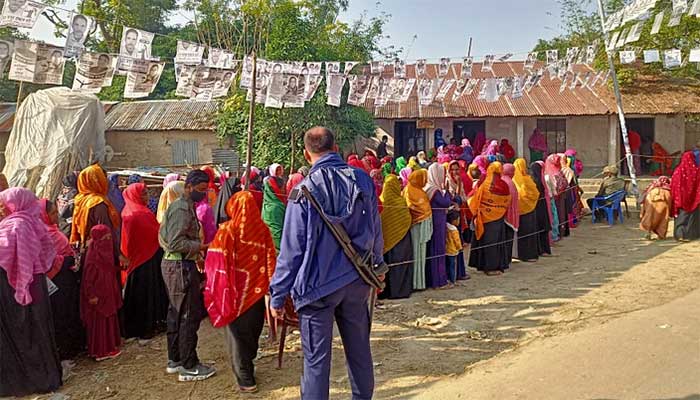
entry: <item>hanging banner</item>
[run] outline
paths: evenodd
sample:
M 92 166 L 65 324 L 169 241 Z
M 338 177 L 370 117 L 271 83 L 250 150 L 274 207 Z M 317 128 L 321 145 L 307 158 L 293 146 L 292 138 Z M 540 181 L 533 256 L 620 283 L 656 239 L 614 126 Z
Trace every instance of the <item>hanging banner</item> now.
M 28 0 L 5 0 L 0 17 L 0 26 L 6 26 L 18 28 L 33 28 L 39 16 L 47 6 L 39 2 Z
M 84 50 L 85 49 L 84 44 L 88 36 L 95 24 L 94 18 L 79 14 L 73 14 L 69 26 L 64 52 L 64 56 L 67 58 L 79 57 Z
M 663 20 L 664 16 L 664 11 L 660 11 L 655 17 L 650 34 L 655 35 L 659 32 L 662 25 Z
M 625 41 L 626 44 L 628 44 L 636 42 L 640 39 L 643 27 L 643 25 L 641 22 L 637 22 L 631 29 Z
M 664 68 L 670 69 L 680 67 L 681 65 L 681 50 L 677 49 L 673 49 L 671 50 L 666 50 L 664 53 L 664 60 L 663 62 Z
M 267 96 L 268 88 L 271 78 L 269 73 L 264 69 L 257 72 L 256 85 L 256 92 L 255 103 L 263 105 L 267 102 Z M 249 88 L 247 91 L 246 101 L 252 101 L 252 88 Z
M 127 74 L 127 79 L 124 92 L 124 98 L 139 98 L 148 97 L 154 90 L 159 80 L 165 65 L 165 63 L 139 60 L 138 63 L 147 63 L 146 73 L 143 73 L 131 71 Z
M 418 88 L 419 104 L 422 106 L 427 106 L 431 104 L 435 96 L 435 87 L 436 85 L 432 79 L 428 79 L 424 78 L 418 82 Z
M 635 51 L 620 51 L 619 54 L 621 64 L 631 64 L 635 62 L 636 60 L 636 56 Z
M 478 79 L 469 79 L 462 94 L 464 96 L 471 96 L 476 88 L 480 81 L 480 79 L 476 78 Z
M 95 53 L 83 52 L 80 56 L 76 67 L 76 71 L 72 88 L 74 90 L 83 91 L 98 94 L 103 87 L 111 86 L 118 58 L 105 53 Z
M 42 84 L 61 85 L 63 80 L 64 62 L 63 53 L 63 49 L 46 44 L 20 40 L 15 40 L 13 57 L 8 78 L 12 80 Z
M 465 57 L 464 56 L 461 70 L 460 75 L 461 78 L 466 81 L 468 79 L 472 77 L 473 61 L 473 57 Z
M 123 29 L 119 55 L 123 57 L 144 60 L 151 60 L 152 58 L 151 54 L 152 44 L 155 34 L 124 26 Z
M 455 89 L 453 93 L 452 100 L 454 102 L 458 100 L 462 95 L 466 87 L 469 80 L 470 79 L 460 79 L 456 81 L 455 85 Z
M 364 105 L 368 95 L 369 89 L 371 85 L 371 77 L 364 75 L 350 75 L 348 78 L 350 86 L 348 97 L 348 104 L 356 106 L 360 106 Z
M 534 67 L 537 60 L 537 58 L 538 52 L 529 52 L 526 59 L 524 62 L 524 69 L 527 70 L 532 70 Z
M 202 63 L 205 46 L 190 42 L 178 40 L 177 43 L 177 49 L 176 56 L 174 62 L 179 64 L 192 65 L 198 65 Z
M 660 62 L 660 55 L 658 50 L 644 50 L 644 63 L 651 63 Z
M 370 68 L 371 74 L 376 75 L 383 73 L 384 69 L 384 62 L 382 61 L 371 61 L 370 64 Z
M 426 74 L 426 59 L 418 59 L 415 66 L 416 72 L 416 77 L 424 77 Z
M 498 59 L 499 62 L 505 62 L 510 59 L 513 55 L 512 53 L 507 53 Z
M 438 68 L 438 76 L 441 77 L 445 77 L 449 72 L 450 62 L 450 58 L 441 58 L 440 61 Z
M 515 76 L 513 79 L 513 85 L 512 94 L 511 98 L 515 100 L 520 98 L 523 97 L 523 79 L 519 76 Z
M 283 101 L 282 99 L 285 93 L 285 89 L 286 79 L 285 75 L 281 73 L 271 73 L 269 82 L 267 94 L 266 98 L 265 107 L 270 108 L 277 108 L 279 109 L 283 107 Z
M 482 65 L 481 72 L 487 72 L 491 73 L 493 70 L 493 64 L 495 59 L 494 55 L 488 54 L 490 55 L 485 55 Z
M 447 79 L 445 80 L 444 80 L 437 93 L 435 97 L 435 101 L 441 102 L 444 101 L 444 100 L 447 95 L 449 91 L 455 83 L 457 81 L 454 79 Z
M 390 79 L 384 79 L 380 78 L 378 81 L 378 85 L 376 97 L 374 104 L 376 108 L 377 107 L 385 106 L 387 104 L 389 96 L 389 89 Z
M 213 98 L 219 98 L 227 96 L 230 88 L 236 76 L 234 71 L 230 70 L 216 70 L 215 79 L 212 95 Z
M 213 48 L 210 47 L 209 49 L 207 61 L 206 66 L 210 68 L 225 69 L 233 69 L 233 59 L 234 57 L 232 53 L 230 53 L 223 49 Z
M 393 65 L 394 75 L 397 78 L 405 78 L 406 76 L 406 65 L 404 60 L 395 60 Z
M 558 50 L 547 50 L 546 53 L 546 64 L 549 69 L 553 66 L 557 65 L 558 61 Z
M 694 16 L 698 17 L 700 14 L 700 0 L 694 0 L 688 12 L 688 15 Z
M 175 95 L 183 97 L 191 97 L 194 79 L 195 71 L 197 70 L 198 66 L 195 65 L 177 64 L 175 69 L 175 73 L 177 78 L 177 85 Z
M 484 80 L 483 79 L 478 99 L 487 102 L 497 102 L 499 98 L 497 83 L 498 85 L 498 80 L 494 78 L 489 78 Z
M 584 63 L 589 66 L 593 65 L 596 55 L 596 46 L 594 45 L 591 45 L 587 46 L 586 51 Z
M 346 61 L 344 64 L 344 73 L 347 77 L 355 66 L 359 64 L 359 62 L 352 62 Z M 405 73 L 405 63 L 404 65 L 404 75 Z
M 328 80 L 329 75 L 334 74 L 339 74 L 341 73 L 340 68 L 340 62 L 325 62 L 325 66 L 326 78 Z
M 338 72 L 327 75 L 327 86 L 326 88 L 327 100 L 326 104 L 336 107 L 340 106 L 342 91 L 346 81 L 347 77 L 343 74 Z M 380 92 L 381 95 L 381 89 Z
M 700 49 L 696 49 L 698 48 L 690 50 L 689 58 L 688 61 L 691 62 L 700 62 Z
M 290 75 L 284 75 L 284 92 L 282 99 L 285 108 L 303 108 L 305 103 L 305 83 L 302 76 L 289 74 Z
M 323 75 L 317 74 L 319 75 L 308 75 L 306 80 L 305 91 L 305 101 L 311 101 L 318 89 L 320 85 L 324 78 Z
M 0 79 L 4 79 L 4 72 L 7 66 L 10 62 L 12 58 L 14 50 L 14 45 L 11 41 L 0 40 Z

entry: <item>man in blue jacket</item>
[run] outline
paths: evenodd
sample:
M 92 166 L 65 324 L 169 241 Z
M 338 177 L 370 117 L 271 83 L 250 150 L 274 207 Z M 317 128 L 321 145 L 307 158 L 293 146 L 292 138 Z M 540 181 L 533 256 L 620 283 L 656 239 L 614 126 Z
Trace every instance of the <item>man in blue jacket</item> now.
M 318 213 L 305 197 L 291 195 L 287 208 L 279 257 L 270 288 L 272 314 L 281 318 L 286 296 L 291 296 L 299 316 L 304 360 L 301 394 L 302 399 L 324 400 L 329 398 L 329 385 L 334 319 L 337 324 L 343 342 L 353 396 L 356 400 L 372 398 L 374 387 L 373 366 L 370 345 L 370 326 L 368 302 L 372 288 L 363 281 Z M 306 186 L 331 222 L 341 224 L 351 239 L 353 246 L 359 254 L 372 253 L 374 265 L 383 263 L 383 240 L 375 190 L 372 180 L 365 172 L 347 165 L 340 156 L 331 131 L 322 127 L 315 127 L 304 134 L 305 157 L 312 166 L 310 173 L 297 187 Z

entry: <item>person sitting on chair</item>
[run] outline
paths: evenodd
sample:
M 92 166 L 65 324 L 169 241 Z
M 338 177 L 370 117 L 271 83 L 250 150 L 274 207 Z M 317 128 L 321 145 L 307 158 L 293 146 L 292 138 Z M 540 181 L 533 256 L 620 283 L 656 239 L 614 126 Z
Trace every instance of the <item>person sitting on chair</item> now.
M 625 189 L 625 180 L 618 176 L 618 167 L 615 165 L 605 166 L 603 170 L 604 179 L 601 183 L 599 190 L 595 197 L 605 197 L 617 192 Z M 602 213 L 602 210 L 593 210 L 592 204 L 594 199 L 587 199 L 587 203 L 592 212 Z M 598 218 L 599 214 L 596 215 Z

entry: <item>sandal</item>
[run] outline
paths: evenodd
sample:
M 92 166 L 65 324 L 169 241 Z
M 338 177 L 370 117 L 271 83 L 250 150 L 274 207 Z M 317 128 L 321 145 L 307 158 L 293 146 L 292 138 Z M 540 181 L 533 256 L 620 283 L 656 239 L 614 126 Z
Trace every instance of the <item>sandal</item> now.
M 242 393 L 250 394 L 259 392 L 258 391 L 258 389 L 256 385 L 255 386 L 247 387 L 243 386 L 239 386 L 239 391 Z
M 503 274 L 503 272 L 501 271 L 487 271 L 484 273 L 488 276 L 498 276 Z

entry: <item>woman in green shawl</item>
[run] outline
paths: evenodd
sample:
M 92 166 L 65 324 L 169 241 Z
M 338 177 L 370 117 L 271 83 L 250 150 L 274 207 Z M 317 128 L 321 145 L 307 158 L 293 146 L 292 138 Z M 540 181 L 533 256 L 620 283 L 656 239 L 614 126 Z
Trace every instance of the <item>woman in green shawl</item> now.
M 393 174 L 394 170 L 394 168 L 391 163 L 385 163 L 382 167 L 382 176 L 385 178 L 390 175 Z
M 285 186 L 281 176 L 277 176 L 280 168 L 277 163 L 270 167 L 271 175 L 264 181 L 263 194 L 262 219 L 270 230 L 276 250 L 279 252 L 282 233 L 286 209 L 287 195 L 285 192 Z
M 399 172 L 407 166 L 407 162 L 405 158 L 402 156 L 396 159 L 396 166 L 395 171 L 397 175 L 401 173 Z

